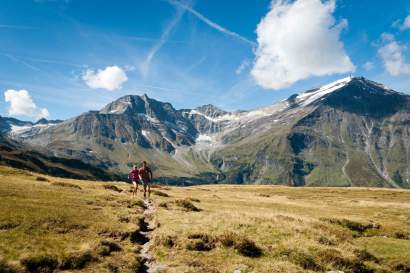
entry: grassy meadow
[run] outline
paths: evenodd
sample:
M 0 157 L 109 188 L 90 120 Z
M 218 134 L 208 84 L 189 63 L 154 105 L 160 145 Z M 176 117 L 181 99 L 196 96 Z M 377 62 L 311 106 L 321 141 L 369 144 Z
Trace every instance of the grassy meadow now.
M 138 225 L 144 205 L 142 201 L 137 199 L 131 201 L 128 184 L 100 183 L 48 177 L 5 167 L 0 167 L 0 272 L 71 272 L 75 271 L 88 272 L 135 272 L 135 268 L 139 267 L 137 256 L 140 246 L 132 236 L 138 232 Z
M 184 188 L 169 188 L 160 191 L 169 195 L 157 201 L 156 220 L 159 226 L 154 232 L 154 247 L 152 251 L 157 262 L 168 265 L 167 272 L 324 272 L 335 270 L 346 272 L 410 272 L 410 191 L 362 188 L 297 188 L 274 186 L 244 186 L 221 185 Z
M 255 186 L 209 185 L 210 186 L 180 187 L 156 186 L 151 196 L 155 209 L 151 224 L 156 228 L 152 231 L 149 251 L 153 259 L 149 272 L 204 272 L 208 273 L 283 272 L 318 272 L 337 271 L 361 273 L 374 272 L 410 272 L 410 191 L 402 190 L 363 188 L 296 188 L 277 186 Z M 56 178 L 0 166 L 0 272 L 145 272 L 138 257 L 143 243 L 138 236 L 144 209 L 140 191 L 138 198 L 132 198 L 129 191 L 130 185 L 123 183 L 107 183 Z

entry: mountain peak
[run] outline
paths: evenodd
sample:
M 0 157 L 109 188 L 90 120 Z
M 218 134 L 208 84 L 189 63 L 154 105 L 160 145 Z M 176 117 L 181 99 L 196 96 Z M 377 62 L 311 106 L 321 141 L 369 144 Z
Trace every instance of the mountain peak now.
M 217 117 L 222 116 L 229 113 L 219 108 L 212 104 L 207 104 L 195 108 L 194 110 L 195 110 L 205 115 L 206 116 L 214 118 Z

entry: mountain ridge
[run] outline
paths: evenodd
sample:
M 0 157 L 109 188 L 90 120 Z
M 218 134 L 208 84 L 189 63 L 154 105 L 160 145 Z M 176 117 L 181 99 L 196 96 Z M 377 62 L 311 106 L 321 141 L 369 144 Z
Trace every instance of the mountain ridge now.
M 268 183 L 301 186 L 312 185 L 409 187 L 409 144 L 410 96 L 392 90 L 381 84 L 359 77 L 349 77 L 290 97 L 269 106 L 247 111 L 228 112 L 210 104 L 191 109 L 175 109 L 170 103 L 158 101 L 147 96 L 126 95 L 108 104 L 100 110 L 87 112 L 66 121 L 22 134 L 15 134 L 13 138 L 35 147 L 41 147 L 57 155 L 74 157 L 90 164 L 102 164 L 96 162 L 106 162 L 101 166 L 116 174 L 124 173 L 134 161 L 146 159 L 154 164 L 161 181 L 172 183 L 226 182 L 231 183 Z M 397 158 L 397 154 L 400 149 L 405 151 L 405 155 Z

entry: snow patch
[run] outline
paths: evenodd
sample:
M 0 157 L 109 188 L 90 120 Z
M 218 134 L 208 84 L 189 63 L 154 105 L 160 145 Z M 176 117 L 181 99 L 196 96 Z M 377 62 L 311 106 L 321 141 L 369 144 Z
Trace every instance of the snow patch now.
M 141 130 L 142 135 L 147 139 L 149 139 L 149 131 L 143 130 Z
M 200 134 L 196 139 L 197 142 L 212 142 L 212 137 L 208 135 L 202 134 Z
M 17 125 L 11 125 L 11 129 L 9 134 L 12 136 L 28 135 L 30 132 L 35 133 L 41 130 L 48 128 L 57 124 L 58 123 L 52 123 L 48 124 L 44 124 L 28 125 L 19 126 Z
M 353 78 L 351 77 L 348 77 L 341 79 L 321 87 L 317 90 L 312 92 L 306 92 L 301 94 L 296 97 L 296 101 L 302 106 L 307 106 L 317 100 L 328 94 L 333 92 L 343 87 L 349 83 Z
M 138 115 L 144 118 L 148 121 L 154 123 L 158 123 L 161 122 L 157 119 L 150 116 L 146 114 L 140 113 L 138 113 Z

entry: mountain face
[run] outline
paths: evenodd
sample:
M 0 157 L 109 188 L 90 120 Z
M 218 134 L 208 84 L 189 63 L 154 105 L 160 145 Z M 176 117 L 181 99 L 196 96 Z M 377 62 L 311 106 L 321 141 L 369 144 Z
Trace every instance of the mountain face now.
M 55 155 L 78 159 L 113 173 L 124 174 L 133 163 L 146 160 L 152 163 L 157 177 L 168 183 L 263 183 L 302 186 L 369 186 L 410 188 L 410 96 L 390 90 L 382 85 L 363 78 L 346 78 L 315 89 L 291 96 L 287 99 L 266 107 L 250 111 L 226 112 L 212 105 L 206 105 L 193 109 L 175 110 L 171 104 L 157 101 L 146 96 L 125 96 L 109 104 L 99 111 L 91 111 L 64 122 L 44 125 L 33 125 L 28 129 L 19 131 L 17 126 L 9 134 L 16 140 L 49 151 Z
M 91 180 L 95 179 L 102 180 L 108 180 L 120 179 L 120 176 L 107 172 L 95 166 L 84 163 L 83 161 L 69 158 L 55 157 L 44 151 L 37 151 L 32 149 L 32 148 L 5 137 L 4 135 L 0 135 L 0 164 L 28 170 L 51 175 L 56 176 L 78 179 L 86 179 Z

